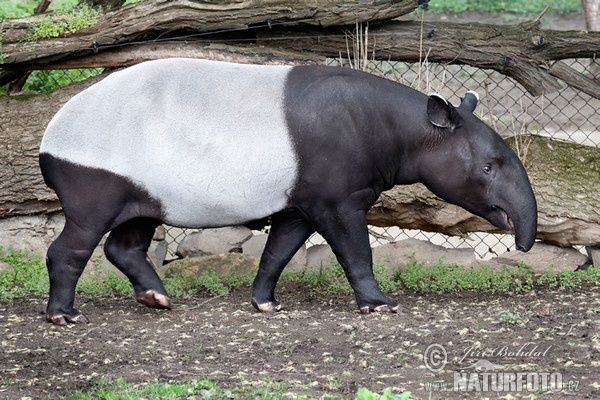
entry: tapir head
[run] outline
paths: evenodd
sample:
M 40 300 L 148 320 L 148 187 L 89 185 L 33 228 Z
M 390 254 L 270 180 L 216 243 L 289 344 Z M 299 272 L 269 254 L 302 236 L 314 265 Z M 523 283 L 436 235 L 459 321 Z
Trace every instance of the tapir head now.
M 537 227 L 537 205 L 531 185 L 523 165 L 517 156 L 498 134 L 473 114 L 479 98 L 475 92 L 468 92 L 462 100 L 460 106 L 456 108 L 439 95 L 431 95 L 428 100 L 427 111 L 431 131 L 428 135 L 420 161 L 420 179 L 431 191 L 448 202 L 458 205 L 478 216 L 483 217 L 498 228 L 508 231 L 514 228 L 516 248 L 526 252 L 532 247 L 535 240 Z

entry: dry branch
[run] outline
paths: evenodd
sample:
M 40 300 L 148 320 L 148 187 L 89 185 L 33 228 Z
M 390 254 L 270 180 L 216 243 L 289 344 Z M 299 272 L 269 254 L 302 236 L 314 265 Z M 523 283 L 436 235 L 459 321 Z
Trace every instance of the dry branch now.
M 420 51 L 421 35 L 421 23 L 416 21 L 398 21 L 370 27 L 369 34 L 377 59 L 418 62 L 422 54 L 427 54 L 429 62 L 459 64 L 465 64 L 477 67 L 496 70 L 515 79 L 535 96 L 557 91 L 562 86 L 557 78 L 563 79 L 569 84 L 578 83 L 575 87 L 594 97 L 600 97 L 600 84 L 572 70 L 548 71 L 555 60 L 574 58 L 593 58 L 600 53 L 600 32 L 561 31 L 541 30 L 537 21 L 516 25 L 494 25 L 474 23 L 463 23 L 425 22 L 423 26 L 422 51 Z M 309 52 L 330 57 L 338 57 L 340 52 L 345 53 L 346 36 L 343 28 L 332 28 L 327 30 L 261 32 L 259 43 L 299 51 Z

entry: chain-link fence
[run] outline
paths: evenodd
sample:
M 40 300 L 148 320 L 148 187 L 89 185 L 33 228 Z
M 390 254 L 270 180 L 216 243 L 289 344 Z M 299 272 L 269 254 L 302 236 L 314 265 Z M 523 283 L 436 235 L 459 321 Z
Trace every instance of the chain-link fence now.
M 458 104 L 466 91 L 475 89 L 480 95 L 481 101 L 476 113 L 499 133 L 504 136 L 527 133 L 537 134 L 590 146 L 600 147 L 600 100 L 569 87 L 547 95 L 536 97 L 531 95 L 516 81 L 497 72 L 463 65 L 424 64 L 381 61 L 374 61 L 369 63 L 367 68 L 370 72 L 407 85 L 427 93 L 436 92 L 441 94 L 454 104 Z M 512 236 L 480 233 L 472 233 L 466 238 L 451 237 L 443 234 L 401 229 L 396 227 L 382 228 L 370 227 L 372 246 L 409 238 L 429 240 L 433 243 L 451 248 L 466 247 L 473 248 L 478 257 L 484 259 L 503 253 L 514 244 Z M 35 71 L 24 89 L 43 91 L 50 80 L 55 80 L 58 86 L 101 73 L 101 69 L 91 70 Z M 178 242 L 192 230 L 171 228 L 166 231 L 170 244 L 168 257 L 173 257 Z M 586 74 L 591 74 L 589 59 L 565 61 L 573 68 Z M 323 239 L 316 234 L 309 239 L 307 246 L 323 243 Z M 339 60 L 330 59 L 327 63 L 331 65 L 339 65 Z

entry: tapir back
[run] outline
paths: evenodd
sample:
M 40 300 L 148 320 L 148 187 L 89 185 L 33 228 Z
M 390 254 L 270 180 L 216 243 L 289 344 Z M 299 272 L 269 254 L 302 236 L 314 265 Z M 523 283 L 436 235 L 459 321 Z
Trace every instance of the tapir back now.
M 57 114 L 50 123 L 42 141 L 40 152 L 79 166 L 103 170 L 125 178 L 148 193 L 162 205 L 165 222 L 175 225 L 198 226 L 230 225 L 264 217 L 285 208 L 298 173 L 296 157 L 286 124 L 284 105 L 284 89 L 289 67 L 270 67 L 243 65 L 188 59 L 169 59 L 144 63 L 113 74 L 74 97 Z

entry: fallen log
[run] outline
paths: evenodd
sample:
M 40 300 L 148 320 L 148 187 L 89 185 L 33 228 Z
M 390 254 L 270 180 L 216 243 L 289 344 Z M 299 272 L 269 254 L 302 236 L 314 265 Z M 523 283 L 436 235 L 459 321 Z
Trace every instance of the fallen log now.
M 582 245 L 600 246 L 600 188 L 600 149 L 556 141 L 539 137 L 526 137 L 525 142 L 518 142 L 521 154 L 527 149 L 525 164 L 529 174 L 538 200 L 539 214 L 538 238 L 560 246 Z M 59 205 L 53 192 L 46 187 L 39 172 L 37 157 L 39 145 L 46 125 L 52 116 L 69 98 L 102 77 L 96 77 L 47 94 L 21 96 L 0 98 L 0 107 L 3 111 L 0 115 L 0 218 L 23 215 L 41 214 L 59 210 Z M 443 202 L 421 185 L 397 186 L 382 195 L 367 216 L 372 225 L 389 226 L 440 232 L 452 235 L 464 235 L 472 231 L 497 232 L 495 228 L 485 221 L 457 207 Z M 229 61 L 234 61 L 232 53 L 221 57 L 230 57 Z
M 586 77 L 557 60 L 576 58 L 595 58 L 600 52 L 600 32 L 561 31 L 541 30 L 539 21 L 533 21 L 516 25 L 495 25 L 475 23 L 461 23 L 402 21 L 397 21 L 370 27 L 367 34 L 370 47 L 364 52 L 375 59 L 411 62 L 418 62 L 426 57 L 429 62 L 448 64 L 464 64 L 486 69 L 492 69 L 515 79 L 534 96 L 550 93 L 560 89 L 564 86 L 559 79 L 593 97 L 600 98 L 600 82 Z M 313 30 L 260 31 L 257 42 L 265 46 L 279 47 L 300 52 L 309 52 L 328 57 L 338 57 L 347 53 L 349 36 L 361 35 L 341 26 L 329 29 Z
M 380 21 L 389 20 L 413 11 L 417 6 L 419 0 L 378 0 L 344 1 L 316 0 L 297 2 L 282 0 L 247 1 L 175 0 L 148 0 L 127 6 L 113 13 L 103 15 L 94 26 L 53 38 L 34 41 L 28 40 L 32 35 L 31 26 L 41 18 L 37 16 L 18 19 L 5 20 L 0 23 L 0 35 L 2 39 L 2 49 L 5 59 L 0 68 L 13 70 L 17 68 L 33 69 L 44 64 L 55 63 L 59 60 L 118 48 L 122 45 L 138 41 L 151 41 L 172 36 L 177 33 L 186 35 L 181 40 L 192 40 L 196 34 L 212 32 L 240 33 L 243 38 L 248 38 L 247 28 L 260 26 L 269 29 L 285 26 L 314 26 L 323 27 L 351 25 L 358 21 Z

